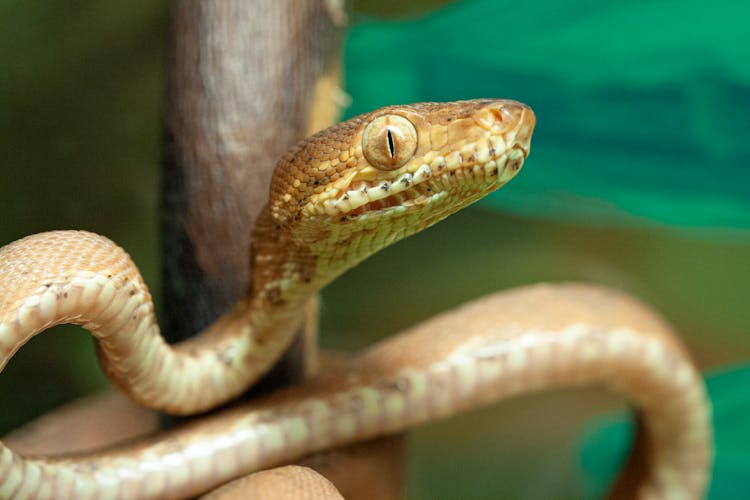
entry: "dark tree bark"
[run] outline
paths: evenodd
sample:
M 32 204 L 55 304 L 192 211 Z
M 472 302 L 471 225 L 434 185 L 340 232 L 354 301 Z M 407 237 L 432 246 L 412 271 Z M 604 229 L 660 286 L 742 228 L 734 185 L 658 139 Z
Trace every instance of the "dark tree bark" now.
M 249 273 L 249 245 L 254 222 L 266 198 L 271 172 L 282 153 L 310 132 L 312 104 L 319 78 L 338 67 L 340 34 L 324 1 L 264 0 L 249 2 L 242 0 L 174 1 L 167 94 L 165 159 L 162 180 L 162 232 L 165 333 L 173 342 L 191 336 L 228 310 L 247 289 Z M 329 108 L 337 111 L 337 105 L 329 95 Z
M 201 330 L 230 308 L 248 288 L 250 272 L 250 240 L 254 222 L 265 201 L 272 170 L 281 154 L 303 137 L 334 122 L 340 108 L 337 99 L 340 63 L 341 27 L 345 15 L 333 1 L 266 0 L 247 2 L 240 0 L 181 0 L 173 2 L 165 127 L 165 155 L 162 182 L 161 239 L 162 243 L 164 331 L 169 342 L 182 340 Z M 304 342 L 301 336 L 264 386 L 295 380 L 313 368 L 315 341 Z M 316 318 L 312 304 L 306 339 L 315 338 Z

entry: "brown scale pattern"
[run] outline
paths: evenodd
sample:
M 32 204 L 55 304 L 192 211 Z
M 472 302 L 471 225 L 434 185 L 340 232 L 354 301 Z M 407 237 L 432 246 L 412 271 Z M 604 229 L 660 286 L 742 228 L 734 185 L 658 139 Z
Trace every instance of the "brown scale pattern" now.
M 280 159 L 272 177 L 269 200 L 272 200 L 270 210 L 273 218 L 281 223 L 295 219 L 302 205 L 312 194 L 324 191 L 328 183 L 337 180 L 345 169 L 357 167 L 358 163 L 356 156 L 356 146 L 352 146 L 352 137 L 359 137 L 369 115 L 363 115 L 341 123 L 307 138 L 295 146 Z M 347 162 L 339 161 L 345 152 L 347 156 Z M 331 160 L 337 160 L 336 165 L 330 166 Z M 325 168 L 321 169 L 322 164 Z

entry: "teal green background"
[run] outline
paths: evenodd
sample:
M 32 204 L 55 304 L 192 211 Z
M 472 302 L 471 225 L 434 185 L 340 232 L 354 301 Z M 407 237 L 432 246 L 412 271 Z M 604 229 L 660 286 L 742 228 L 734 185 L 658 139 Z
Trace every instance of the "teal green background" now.
M 449 4 L 429 13 L 398 19 L 402 2 L 356 2 L 345 52 L 346 88 L 352 99 L 349 115 L 390 103 L 506 96 L 532 105 L 539 119 L 530 158 L 519 176 L 487 201 L 377 255 L 341 278 L 323 293 L 322 342 L 327 347 L 357 350 L 431 315 L 493 291 L 541 281 L 589 280 L 622 289 L 652 304 L 675 325 L 702 368 L 709 370 L 709 385 L 716 409 L 717 460 L 710 498 L 729 498 L 747 483 L 740 481 L 750 443 L 744 422 L 748 414 L 747 369 L 740 364 L 750 359 L 750 172 L 750 82 L 750 9 L 745 2 L 647 1 L 622 2 L 473 0 Z M 0 245 L 34 232 L 57 228 L 83 228 L 107 234 L 132 254 L 157 298 L 159 290 L 156 219 L 161 99 L 164 86 L 164 45 L 168 18 L 165 3 L 0 2 L 0 172 Z M 602 491 L 626 444 L 626 429 L 616 419 L 623 402 L 594 389 L 531 395 L 411 432 L 409 498 L 578 498 Z M 34 339 L 15 356 L 0 378 L 0 433 L 66 400 L 104 386 L 88 336 L 76 328 L 60 328 Z
M 645 221 L 695 227 L 750 229 L 750 145 L 750 91 L 750 31 L 746 28 L 750 8 L 741 2 L 641 1 L 624 3 L 557 0 L 537 2 L 473 0 L 446 7 L 423 20 L 382 23 L 363 23 L 353 29 L 347 45 L 347 89 L 354 98 L 348 113 L 353 115 L 387 104 L 429 100 L 442 101 L 477 97 L 509 97 L 529 103 L 538 113 L 533 164 L 510 190 L 489 197 L 488 203 L 502 210 L 608 224 Z

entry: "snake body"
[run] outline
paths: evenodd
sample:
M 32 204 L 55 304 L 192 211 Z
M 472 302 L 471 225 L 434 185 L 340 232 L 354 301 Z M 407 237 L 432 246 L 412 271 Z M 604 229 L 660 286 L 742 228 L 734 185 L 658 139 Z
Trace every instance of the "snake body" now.
M 516 102 L 487 100 L 445 104 L 425 104 L 387 108 L 351 119 L 307 139 L 281 158 L 273 175 L 268 205 L 259 217 L 254 233 L 252 290 L 235 308 L 194 339 L 171 348 L 160 336 L 147 286 L 127 254 L 104 237 L 82 232 L 52 232 L 28 237 L 4 247 L 0 256 L 0 304 L 0 367 L 30 337 L 53 324 L 72 322 L 81 324 L 97 338 L 101 362 L 110 379 L 140 404 L 169 413 L 190 414 L 208 410 L 241 393 L 263 374 L 287 347 L 301 319 L 302 306 L 311 294 L 369 255 L 391 243 L 428 226 L 495 189 L 514 176 L 525 157 L 534 123 L 533 112 Z M 365 154 L 383 156 L 383 162 L 375 165 Z M 397 120 L 397 124 L 381 126 L 384 120 Z M 398 167 L 386 162 L 398 158 Z
M 253 240 L 251 289 L 234 309 L 192 340 L 170 347 L 159 333 L 147 287 L 127 254 L 106 238 L 86 232 L 60 231 L 31 236 L 0 248 L 0 366 L 31 337 L 53 325 L 66 322 L 81 324 L 95 336 L 101 362 L 109 378 L 139 404 L 174 414 L 191 414 L 211 409 L 241 393 L 264 373 L 287 347 L 301 319 L 302 305 L 321 287 L 377 250 L 427 227 L 503 185 L 517 173 L 527 155 L 535 118 L 529 107 L 503 99 L 388 107 L 351 119 L 310 137 L 280 159 L 272 179 L 268 204 L 257 221 Z M 604 381 L 638 402 L 650 433 L 649 471 L 639 488 L 644 497 L 674 490 L 695 497 L 705 486 L 710 444 L 704 388 L 687 355 L 658 321 L 645 315 L 646 326 L 614 321 L 592 305 L 603 293 L 568 290 L 572 309 L 581 309 L 577 318 L 549 325 L 519 313 L 519 298 L 500 296 L 430 322 L 364 353 L 355 363 L 246 407 L 200 420 L 151 441 L 93 455 L 59 458 L 25 458 L 0 444 L 0 498 L 155 498 L 192 496 L 242 474 L 293 460 L 311 452 L 394 432 L 525 390 Z M 502 324 L 492 324 L 491 318 L 490 310 L 503 310 Z M 626 299 L 609 297 L 607 301 L 627 309 Z M 654 404 L 668 396 L 668 408 Z M 532 294 L 521 303 L 535 303 Z

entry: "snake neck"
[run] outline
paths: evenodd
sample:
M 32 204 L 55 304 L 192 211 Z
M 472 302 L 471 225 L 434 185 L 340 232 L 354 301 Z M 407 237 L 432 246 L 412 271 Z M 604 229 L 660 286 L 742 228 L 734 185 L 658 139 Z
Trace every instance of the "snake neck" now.
M 329 266 L 318 266 L 320 260 L 314 252 L 315 245 L 301 245 L 293 240 L 288 229 L 279 226 L 271 217 L 266 206 L 259 215 L 255 225 L 251 251 L 252 271 L 250 289 L 243 299 L 230 311 L 220 318 L 201 334 L 180 344 L 179 348 L 212 368 L 203 371 L 236 371 L 238 383 L 234 395 L 266 372 L 287 348 L 303 320 L 306 301 L 337 275 Z
M 280 320 L 301 317 L 302 306 L 329 280 L 319 273 L 317 256 L 312 253 L 309 247 L 302 247 L 289 236 L 289 232 L 277 225 L 271 218 L 268 207 L 265 207 L 257 219 L 254 231 L 252 250 L 252 273 L 249 293 L 247 300 L 253 315 L 267 320 L 269 325 L 275 324 Z

